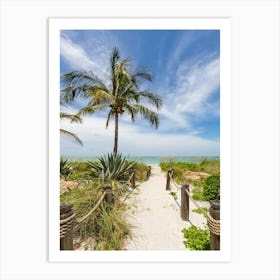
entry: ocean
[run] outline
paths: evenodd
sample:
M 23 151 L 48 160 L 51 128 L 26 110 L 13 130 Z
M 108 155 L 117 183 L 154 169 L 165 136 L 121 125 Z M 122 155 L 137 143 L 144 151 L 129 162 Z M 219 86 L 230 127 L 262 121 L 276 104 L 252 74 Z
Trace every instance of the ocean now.
M 213 157 L 199 156 L 127 156 L 126 155 L 127 159 L 143 163 L 150 164 L 159 164 L 160 162 L 169 161 L 185 162 L 192 163 L 199 163 L 206 159 L 211 160 L 217 160 L 221 158 L 218 156 Z M 82 162 L 91 161 L 95 161 L 99 158 L 95 156 L 88 157 L 88 156 L 84 157 L 80 156 L 82 157 L 67 157 L 69 160 L 73 161 Z

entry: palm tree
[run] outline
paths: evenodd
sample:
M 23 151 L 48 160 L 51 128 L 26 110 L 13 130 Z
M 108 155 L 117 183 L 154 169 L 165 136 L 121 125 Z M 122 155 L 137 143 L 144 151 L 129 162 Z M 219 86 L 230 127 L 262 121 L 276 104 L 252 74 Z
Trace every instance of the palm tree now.
M 60 112 L 60 119 L 67 119 L 71 121 L 71 123 L 75 122 L 78 123 L 82 123 L 82 121 L 81 117 L 77 116 L 78 115 L 73 115 L 62 112 Z M 74 141 L 82 146 L 84 145 L 77 135 L 71 132 L 60 128 L 60 133 L 69 137 L 73 139 Z
M 115 129 L 113 154 L 117 154 L 118 150 L 118 134 L 119 116 L 127 113 L 131 118 L 133 123 L 136 119 L 138 113 L 153 126 L 158 129 L 159 121 L 158 113 L 145 106 L 145 103 L 151 104 L 158 109 L 161 107 L 162 103 L 161 97 L 148 90 L 141 90 L 140 88 L 142 81 L 152 81 L 152 73 L 146 68 L 140 69 L 136 71 L 132 71 L 129 63 L 129 59 L 120 60 L 119 50 L 114 48 L 110 57 L 110 74 L 109 79 L 106 83 L 90 71 L 72 71 L 63 75 L 63 79 L 66 86 L 63 90 L 63 98 L 67 101 L 72 100 L 80 95 L 88 99 L 88 104 L 78 112 L 77 116 L 80 116 L 93 113 L 97 110 L 109 109 L 106 122 L 106 129 L 111 119 L 114 119 Z

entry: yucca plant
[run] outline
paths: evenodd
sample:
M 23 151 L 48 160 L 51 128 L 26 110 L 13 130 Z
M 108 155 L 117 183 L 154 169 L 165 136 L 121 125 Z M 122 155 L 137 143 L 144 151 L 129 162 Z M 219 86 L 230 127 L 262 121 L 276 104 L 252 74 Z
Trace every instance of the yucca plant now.
M 116 153 L 111 153 L 98 158 L 98 162 L 88 162 L 89 172 L 90 170 L 90 175 L 95 178 L 101 178 L 99 179 L 103 181 L 118 180 L 124 180 L 128 179 L 136 163 L 133 161 L 129 161 L 119 153 L 115 154 Z
M 71 167 L 69 162 L 68 159 L 61 157 L 60 158 L 60 177 L 64 179 L 68 179 L 67 178 L 71 173 Z

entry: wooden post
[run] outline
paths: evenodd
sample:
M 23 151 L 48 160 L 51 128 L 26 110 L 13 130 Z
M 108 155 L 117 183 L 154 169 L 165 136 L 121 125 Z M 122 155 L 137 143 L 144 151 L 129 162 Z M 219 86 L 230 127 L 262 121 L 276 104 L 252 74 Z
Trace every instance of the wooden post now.
M 106 203 L 110 204 L 110 205 L 114 204 L 114 196 L 112 191 L 112 187 L 110 185 L 106 185 L 102 187 L 104 193 L 105 191 L 106 193 L 104 199 Z
M 215 220 L 220 220 L 220 200 L 210 200 L 210 204 L 209 213 Z M 210 231 L 210 249 L 213 250 L 220 250 L 220 235 L 217 235 Z
M 189 196 L 185 190 L 189 191 L 189 186 L 190 185 L 186 184 L 181 187 L 181 216 L 182 220 L 187 221 L 189 221 Z
M 169 169 L 167 172 L 166 188 L 167 191 L 170 190 L 170 176 L 174 175 L 173 174 L 173 169 Z
M 73 204 L 68 203 L 70 204 L 62 204 L 60 207 L 60 250 L 73 250 L 73 230 L 74 214 L 72 210 Z
M 147 177 L 147 181 L 148 180 L 151 174 L 151 166 L 148 166 L 147 173 L 146 172 Z
M 137 171 L 133 170 L 131 181 L 131 186 L 134 190 L 136 186 L 136 172 Z

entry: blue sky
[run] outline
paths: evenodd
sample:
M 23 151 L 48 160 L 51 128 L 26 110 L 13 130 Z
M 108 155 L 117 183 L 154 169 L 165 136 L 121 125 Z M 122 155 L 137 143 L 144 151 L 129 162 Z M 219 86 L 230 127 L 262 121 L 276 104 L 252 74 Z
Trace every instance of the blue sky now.
M 110 54 L 114 46 L 119 47 L 121 58 L 130 58 L 133 66 L 147 66 L 153 73 L 155 80 L 142 86 L 149 89 L 162 96 L 163 105 L 159 112 L 160 124 L 158 130 L 151 127 L 146 121 L 139 119 L 133 124 L 127 116 L 121 117 L 119 132 L 119 151 L 126 155 L 134 155 L 215 156 L 220 155 L 220 34 L 218 30 L 62 30 L 61 34 L 60 49 L 60 69 L 62 73 L 74 70 L 91 70 L 102 79 L 107 80 Z M 106 131 L 105 120 L 106 112 L 97 112 L 93 115 L 85 117 L 82 124 L 71 124 L 66 121 L 61 121 L 61 127 L 77 134 L 84 144 L 83 148 L 73 143 L 69 138 L 61 137 L 61 154 L 68 156 L 90 156 L 99 155 L 113 151 L 113 121 Z M 85 104 L 85 100 L 77 100 L 76 104 L 60 110 L 73 113 Z

